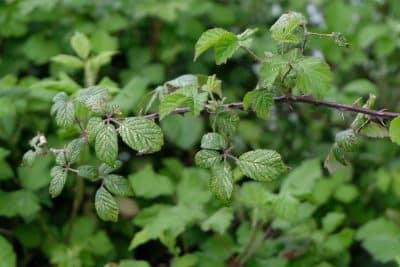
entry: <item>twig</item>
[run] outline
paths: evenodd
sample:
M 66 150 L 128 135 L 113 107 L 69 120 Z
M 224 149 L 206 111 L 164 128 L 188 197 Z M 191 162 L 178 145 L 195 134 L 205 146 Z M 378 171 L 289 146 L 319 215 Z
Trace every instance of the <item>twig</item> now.
M 290 95 L 284 96 L 274 97 L 274 103 L 303 103 L 310 104 L 316 106 L 322 106 L 338 110 L 342 112 L 347 112 L 360 113 L 368 115 L 374 118 L 385 119 L 383 120 L 393 119 L 400 116 L 400 113 L 384 111 L 385 110 L 375 110 L 361 107 L 354 105 L 341 104 L 339 103 L 321 100 L 318 100 L 310 96 L 299 96 Z M 236 102 L 223 105 L 224 109 L 243 109 L 243 102 Z M 191 111 L 188 107 L 181 107 L 183 108 L 178 108 L 172 111 L 172 114 L 183 114 Z M 148 119 L 155 119 L 159 118 L 159 113 L 153 113 L 147 115 L 137 116 Z

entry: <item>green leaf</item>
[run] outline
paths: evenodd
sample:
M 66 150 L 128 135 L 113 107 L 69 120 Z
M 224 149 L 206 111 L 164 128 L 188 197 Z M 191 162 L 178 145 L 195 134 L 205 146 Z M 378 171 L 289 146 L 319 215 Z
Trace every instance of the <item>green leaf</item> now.
M 275 80 L 288 70 L 289 65 L 287 64 L 289 63 L 283 56 L 279 55 L 275 55 L 271 57 L 270 57 L 267 62 L 261 64 L 260 69 L 259 75 L 260 77 L 260 83 L 261 87 L 269 88 L 274 84 Z
M 346 165 L 345 154 L 347 152 L 353 152 L 357 150 L 360 144 L 358 137 L 356 135 L 352 129 L 348 129 L 337 133 L 335 137 L 335 142 L 332 148 L 332 152 L 336 160 L 345 165 Z
M 133 192 L 130 184 L 128 180 L 121 176 L 111 174 L 104 178 L 105 186 L 108 191 L 115 195 L 120 196 L 132 196 Z
M 236 132 L 239 125 L 239 116 L 234 111 L 230 110 L 228 111 L 222 111 L 212 115 L 210 118 L 211 124 L 212 127 L 214 132 L 217 132 L 228 138 L 232 137 L 235 133 Z
M 61 54 L 51 58 L 51 60 L 64 66 L 67 67 L 74 69 L 79 69 L 83 68 L 84 65 L 82 61 L 78 58 L 77 57 L 68 55 Z
M 9 241 L 2 236 L 0 234 L 0 258 L 1 266 L 4 267 L 16 267 L 17 265 L 17 263 L 16 254 L 12 245 Z
M 368 137 L 375 138 L 382 138 L 389 137 L 389 133 L 388 129 L 384 126 L 374 122 L 369 122 L 369 123 L 360 129 L 359 133 Z
M 240 47 L 238 37 L 234 34 L 230 33 L 232 34 L 229 34 L 223 35 L 215 45 L 215 56 L 216 64 L 219 65 L 226 63 L 227 59 L 231 58 L 233 55 L 238 49 Z
M 294 222 L 297 221 L 299 212 L 300 203 L 296 198 L 289 194 L 279 194 L 273 201 L 273 202 L 272 206 L 274 215 L 279 218 L 282 219 L 286 220 L 290 222 Z
M 224 137 L 221 135 L 217 133 L 208 133 L 204 135 L 203 136 L 201 142 L 201 148 L 203 149 L 222 150 L 226 148 L 227 147 L 227 143 Z
M 32 150 L 28 150 L 23 156 L 22 162 L 24 166 L 32 167 L 33 163 L 34 162 L 36 157 L 36 153 Z
M 304 94 L 310 94 L 318 98 L 322 97 L 331 87 L 332 78 L 332 74 L 328 65 L 319 58 L 311 57 L 305 57 L 297 62 L 295 66 L 297 73 L 295 89 L 299 91 Z
M 268 119 L 270 110 L 272 106 L 273 102 L 273 94 L 270 90 L 262 89 L 257 89 L 247 93 L 244 98 L 244 107 L 246 111 L 250 105 L 259 118 L 266 119 Z
M 92 86 L 85 89 L 81 90 L 80 90 L 79 94 L 76 98 L 76 102 L 77 101 L 83 104 L 91 110 L 95 112 L 103 112 L 109 99 L 109 94 L 107 88 L 103 86 Z
M 210 48 L 215 46 L 221 42 L 221 40 L 225 39 L 232 40 L 235 38 L 237 39 L 236 35 L 221 28 L 214 28 L 208 30 L 202 34 L 198 40 L 195 45 L 195 53 L 194 60 L 195 60 L 203 53 Z M 220 51 L 220 60 L 222 57 L 223 52 L 222 54 Z
M 128 177 L 134 192 L 137 197 L 142 197 L 152 199 L 150 198 L 155 198 L 161 196 L 170 195 L 174 192 L 174 188 L 172 183 L 170 179 L 166 176 L 155 173 L 151 165 L 147 165 L 136 173 Z
M 331 233 L 337 229 L 344 221 L 346 217 L 347 216 L 343 213 L 339 212 L 330 212 L 322 218 L 322 222 L 323 230 L 327 233 Z
M 72 102 L 68 101 L 68 95 L 63 92 L 56 94 L 53 99 L 53 103 L 54 103 L 51 109 L 51 114 L 54 115 L 55 113 L 55 118 L 57 125 L 61 126 L 62 127 L 66 127 L 70 126 L 74 123 L 75 119 L 75 110 L 74 105 Z
M 65 155 L 66 153 L 63 151 L 62 151 L 58 153 L 56 157 L 56 164 L 61 166 L 65 166 L 67 163 L 67 161 Z
M 102 220 L 116 222 L 118 219 L 118 214 L 119 212 L 117 204 L 113 196 L 102 186 L 96 191 L 95 200 L 95 208 L 98 215 Z
M 400 117 L 398 117 L 391 121 L 390 125 L 389 130 L 390 137 L 392 141 L 393 142 L 399 145 L 400 145 Z
M 118 267 L 151 267 L 150 264 L 145 261 L 141 260 L 121 260 L 118 265 Z
M 286 167 L 283 162 L 280 155 L 276 151 L 263 149 L 252 150 L 241 155 L 237 163 L 243 173 L 247 176 L 253 179 L 260 181 L 271 181 L 277 178 L 286 171 Z
M 205 231 L 213 230 L 221 235 L 225 233 L 231 224 L 234 217 L 232 208 L 224 207 L 223 207 L 216 212 L 201 224 L 201 228 L 204 232 Z
M 181 106 L 189 100 L 190 99 L 186 96 L 182 94 L 178 93 L 173 93 L 164 98 L 160 105 L 159 109 L 160 119 L 161 121 L 166 116 L 171 113 L 175 109 Z
M 222 161 L 222 155 L 218 152 L 214 150 L 203 149 L 203 150 L 198 151 L 195 156 L 195 160 L 196 164 L 197 165 L 204 168 L 211 168 L 212 166 L 217 164 Z
M 272 34 L 272 38 L 279 42 L 284 43 L 294 43 L 296 44 L 300 42 L 300 39 L 295 35 L 295 31 L 301 26 L 306 24 L 306 20 L 302 14 L 295 12 L 289 12 L 280 16 L 278 20 L 271 26 L 270 30 Z
M 16 216 L 20 216 L 24 218 L 31 219 L 40 211 L 40 206 L 38 197 L 33 191 L 22 189 L 24 190 L 19 190 L 11 192 L 4 192 L 0 191 L 0 215 L 2 216 L 11 217 Z M 10 205 L 11 202 L 14 205 Z
M 88 138 L 88 142 L 93 143 L 98 132 L 103 127 L 104 123 L 101 117 L 91 117 L 88 122 L 86 128 Z
M 329 251 L 330 252 L 335 254 L 344 253 L 352 243 L 354 238 L 354 230 L 352 229 L 346 228 L 336 234 L 332 235 L 331 235 L 327 238 L 323 244 L 323 247 Z
M 140 118 L 127 118 L 121 122 L 118 130 L 120 135 L 122 139 L 128 146 L 142 154 L 154 153 L 160 150 L 164 143 L 163 134 L 161 129 L 154 121 L 146 119 Z
M 182 149 L 186 150 L 191 148 L 197 144 L 200 140 L 204 132 L 205 124 L 203 118 L 199 117 L 194 117 L 191 113 L 187 113 L 183 116 L 177 114 L 166 117 L 165 119 L 161 121 L 161 126 L 167 140 L 174 145 Z
M 89 62 L 90 62 L 90 65 L 95 68 L 99 68 L 102 66 L 107 64 L 111 62 L 112 57 L 118 52 L 114 51 L 104 51 L 102 52 L 101 52 L 97 55 L 91 58 Z
M 205 107 L 205 102 L 207 101 L 208 95 L 206 92 L 199 93 L 198 88 L 195 86 L 187 86 L 189 87 L 184 87 L 177 90 L 176 93 L 178 94 L 182 94 L 189 98 L 185 102 L 185 103 L 190 109 L 190 110 L 194 116 L 198 116 Z
M 214 165 L 211 170 L 212 171 L 212 175 L 210 181 L 210 188 L 213 193 L 224 203 L 228 203 L 230 201 L 233 191 L 233 176 L 230 165 L 226 163 L 222 164 Z
M 238 198 L 239 202 L 243 204 L 247 207 L 249 208 L 258 207 L 264 205 L 271 200 L 271 196 L 272 194 L 262 185 L 258 182 L 257 182 L 249 181 L 251 182 L 246 182 L 242 184 L 239 190 L 239 194 Z
M 289 193 L 297 197 L 308 198 L 315 190 L 316 185 L 319 179 L 323 176 L 321 168 L 319 159 L 311 159 L 311 160 L 302 161 L 301 165 L 290 171 L 288 175 L 285 177 L 281 187 L 281 192 Z
M 84 34 L 76 31 L 72 37 L 71 36 L 70 43 L 72 47 L 79 57 L 86 59 L 88 56 L 90 52 L 91 47 L 88 38 Z
M 110 165 L 113 165 L 117 158 L 118 154 L 118 146 L 117 133 L 113 125 L 109 124 L 110 125 L 103 125 L 98 131 L 95 142 L 95 149 L 97 157 L 102 161 Z
M 98 170 L 99 174 L 99 175 L 103 176 L 107 174 L 109 174 L 114 171 L 118 169 L 122 166 L 122 162 L 119 160 L 117 160 L 113 163 L 115 164 L 110 165 L 105 163 L 103 163 L 100 165 Z
M 88 165 L 83 165 L 78 167 L 78 171 L 77 175 L 81 177 L 86 178 L 92 181 L 98 180 L 99 178 L 99 174 L 97 170 L 94 166 Z
M 67 173 L 65 169 L 64 171 L 64 168 L 60 166 L 54 166 L 51 170 L 50 175 L 52 179 L 51 179 L 49 187 L 49 192 L 52 198 L 56 197 L 61 194 L 62 191 L 64 187 L 65 183 L 67 179 Z
M 66 156 L 66 160 L 70 163 L 74 163 L 77 161 L 82 149 L 85 142 L 84 142 L 83 138 L 78 138 L 73 140 L 67 145 L 65 154 Z

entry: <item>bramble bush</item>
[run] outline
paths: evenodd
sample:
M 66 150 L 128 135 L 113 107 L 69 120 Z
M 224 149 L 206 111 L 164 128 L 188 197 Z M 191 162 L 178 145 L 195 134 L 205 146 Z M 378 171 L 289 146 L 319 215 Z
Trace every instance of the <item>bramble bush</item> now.
M 122 81 L 133 74 L 120 67 L 122 50 L 118 52 L 110 34 L 129 27 L 129 20 L 121 16 L 105 15 L 103 27 L 111 27 L 108 33 L 85 34 L 83 30 L 70 33 L 68 53 L 45 55 L 39 65 L 49 59 L 51 76 L 46 78 L 5 76 L 1 81 L 1 136 L 8 148 L 0 148 L 0 181 L 4 180 L 5 188 L 0 191 L 1 230 L 0 257 L 6 266 L 83 266 L 188 266 L 393 266 L 400 265 L 400 230 L 398 162 L 400 139 L 400 113 L 383 108 L 379 90 L 367 79 L 357 79 L 344 86 L 344 94 L 334 87 L 336 76 L 343 75 L 363 56 L 353 45 L 351 32 L 340 33 L 341 20 L 332 26 L 335 11 L 343 11 L 346 19 L 346 3 L 332 0 L 327 8 L 328 32 L 315 29 L 315 21 L 310 23 L 302 13 L 291 11 L 278 16 L 268 31 L 254 27 L 242 30 L 214 27 L 199 33 L 194 43 L 194 61 L 187 70 L 193 71 L 201 57 L 213 58 L 215 63 L 233 74 L 178 74 L 179 68 L 171 72 L 176 77 L 163 83 L 155 64 L 140 67 L 141 57 L 157 57 L 159 37 L 174 43 L 162 34 L 163 22 L 176 21 L 179 8 L 190 13 L 190 5 L 182 1 L 153 2 L 148 4 L 131 4 L 154 18 L 151 41 L 157 44 L 150 51 L 127 56 L 132 69 L 139 72 L 122 87 L 104 73 L 113 73 L 114 63 Z M 380 38 L 387 40 L 388 36 L 375 33 L 383 30 L 376 25 L 363 28 L 358 36 L 362 49 L 380 46 L 371 50 L 378 63 L 396 51 L 379 42 Z M 53 10 L 54 5 L 39 1 L 37 6 L 21 1 L 17 6 L 25 13 L 36 9 Z M 168 47 L 160 53 L 167 67 L 172 61 L 167 54 L 186 50 L 178 46 L 175 52 Z M 336 51 L 325 58 L 314 47 Z M 208 12 L 216 7 L 229 11 L 212 2 L 202 7 Z M 28 148 L 22 142 L 35 131 Z M 165 17 L 155 12 L 156 7 L 166 9 Z M 7 162 L 22 161 L 22 166 L 15 168 Z M 231 91 L 242 84 L 247 88 L 238 93 Z M 51 114 L 51 120 L 40 119 L 44 112 Z M 151 90 L 145 90 L 150 85 L 162 83 Z M 338 68 L 331 67 L 326 60 L 334 62 Z M 196 27 L 194 18 L 189 28 Z M 389 79 L 383 84 L 397 83 Z

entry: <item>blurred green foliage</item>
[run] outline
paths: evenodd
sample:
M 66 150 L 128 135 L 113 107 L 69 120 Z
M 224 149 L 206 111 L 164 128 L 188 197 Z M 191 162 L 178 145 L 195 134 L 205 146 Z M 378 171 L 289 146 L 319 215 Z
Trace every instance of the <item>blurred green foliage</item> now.
M 75 129 L 58 129 L 49 114 L 52 97 L 60 91 L 73 92 L 85 85 L 83 75 L 72 61 L 68 69 L 52 58 L 60 54 L 73 54 L 68 40 L 78 31 L 88 35 L 93 53 L 117 52 L 110 63 L 99 70 L 97 83 L 108 87 L 114 94 L 113 100 L 125 114 L 135 114 L 142 108 L 141 101 L 156 86 L 185 73 L 215 75 L 223 81 L 222 88 L 229 101 L 238 101 L 255 86 L 257 66 L 240 53 L 226 64 L 215 67 L 212 53 L 208 52 L 193 63 L 194 45 L 201 34 L 209 28 L 222 27 L 238 34 L 248 28 L 259 27 L 251 47 L 260 55 L 276 48 L 268 29 L 282 13 L 292 10 L 304 13 L 309 22 L 309 30 L 316 32 L 342 32 L 350 44 L 349 48 L 338 47 L 331 40 L 312 38 L 305 54 L 324 57 L 334 72 L 333 83 L 325 99 L 350 104 L 360 97 L 365 100 L 371 92 L 378 96 L 376 106 L 400 112 L 399 72 L 400 40 L 400 6 L 397 0 L 368 0 L 362 1 L 328 0 L 230 0 L 104 0 L 94 1 L 72 0 L 4 0 L 0 4 L 0 265 L 5 267 L 22 266 L 57 266 L 64 267 L 109 266 L 129 267 L 140 266 L 232 266 L 236 255 L 248 266 L 300 267 L 393 266 L 400 263 L 400 148 L 386 139 L 362 141 L 360 151 L 352 156 L 350 165 L 331 175 L 321 167 L 337 132 L 347 128 L 355 116 L 321 108 L 298 105 L 291 107 L 285 105 L 275 106 L 267 122 L 243 115 L 235 141 L 235 149 L 241 153 L 249 149 L 269 148 L 279 151 L 291 170 L 288 175 L 274 182 L 262 184 L 246 180 L 234 169 L 235 181 L 242 185 L 234 191 L 232 207 L 226 207 L 210 195 L 207 182 L 211 172 L 194 167 L 194 153 L 199 150 L 201 136 L 209 130 L 205 118 L 173 115 L 161 122 L 166 138 L 166 148 L 154 156 L 137 156 L 126 146 L 119 154 L 124 166 L 120 171 L 135 189 L 135 198 L 117 198 L 121 216 L 117 224 L 100 222 L 94 213 L 93 203 L 95 186 L 85 185 L 82 199 L 77 201 L 74 196 L 75 179 L 68 179 L 63 195 L 51 200 L 48 189 L 52 159 L 37 159 L 32 168 L 20 166 L 22 155 L 28 148 L 28 140 L 38 132 L 44 133 L 52 146 L 61 146 L 77 134 Z M 86 161 L 97 162 L 92 152 L 85 151 Z M 259 246 L 254 251 L 248 248 L 250 239 Z M 291 194 L 272 195 L 280 190 Z

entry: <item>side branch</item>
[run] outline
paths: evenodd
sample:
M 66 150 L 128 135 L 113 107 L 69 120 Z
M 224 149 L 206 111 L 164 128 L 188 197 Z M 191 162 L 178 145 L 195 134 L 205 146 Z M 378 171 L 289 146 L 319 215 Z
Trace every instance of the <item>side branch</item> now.
M 317 100 L 310 96 L 295 96 L 292 95 L 288 96 L 284 96 L 274 97 L 274 103 L 280 103 L 284 102 L 289 103 L 303 103 L 310 104 L 316 106 L 322 106 L 339 110 L 339 111 L 344 112 L 362 113 L 370 116 L 373 118 L 384 120 L 385 119 L 392 119 L 400 116 L 400 113 L 393 112 L 389 112 L 384 110 L 375 110 L 361 107 L 354 105 L 349 105 L 333 102 L 321 100 Z M 235 102 L 233 103 L 226 104 L 222 106 L 227 109 L 243 109 L 243 102 Z M 173 111 L 172 114 L 183 114 L 191 111 L 187 106 L 182 108 L 178 108 Z M 153 119 L 157 119 L 159 116 L 158 112 L 142 116 L 142 118 Z

